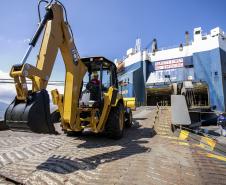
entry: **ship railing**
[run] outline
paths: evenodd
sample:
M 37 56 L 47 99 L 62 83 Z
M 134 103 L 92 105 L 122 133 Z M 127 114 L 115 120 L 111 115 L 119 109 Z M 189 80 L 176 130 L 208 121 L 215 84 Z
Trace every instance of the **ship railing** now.
M 162 51 L 171 49 L 175 49 L 180 47 L 180 43 L 179 45 L 172 45 L 172 46 L 157 48 L 159 49 L 155 52 Z M 192 45 L 192 41 L 191 40 L 188 44 L 184 43 L 181 43 L 183 47 L 189 46 Z M 149 53 L 152 53 L 152 50 L 151 49 L 147 49 L 145 50 Z

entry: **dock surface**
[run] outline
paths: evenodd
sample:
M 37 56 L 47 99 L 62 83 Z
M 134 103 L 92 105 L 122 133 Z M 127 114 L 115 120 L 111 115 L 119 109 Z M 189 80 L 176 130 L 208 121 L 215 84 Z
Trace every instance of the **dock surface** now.
M 82 184 L 86 185 L 97 184 L 129 184 L 133 185 L 142 184 L 152 185 L 165 184 L 192 184 L 226 184 L 226 156 L 204 148 L 190 141 L 182 140 L 175 136 L 166 136 L 156 135 L 153 128 L 155 112 L 155 108 L 151 107 L 143 107 L 134 112 L 134 123 L 132 128 L 126 129 L 123 138 L 119 140 L 111 140 L 103 136 L 85 132 L 82 136 L 76 137 L 69 137 L 64 134 L 56 135 L 49 135 L 8 131 L 0 131 L 0 184 L 50 184 L 63 185 Z

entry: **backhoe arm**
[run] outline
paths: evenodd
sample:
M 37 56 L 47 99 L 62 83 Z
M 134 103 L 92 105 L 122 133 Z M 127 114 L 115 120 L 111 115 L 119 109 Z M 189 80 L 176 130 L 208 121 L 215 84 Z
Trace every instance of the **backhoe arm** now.
M 13 127 L 18 122 L 28 125 L 33 132 L 51 132 L 46 130 L 39 131 L 39 129 L 33 129 L 30 127 L 40 127 L 36 124 L 44 124 L 52 126 L 49 122 L 50 118 L 46 113 L 41 113 L 39 116 L 45 117 L 45 123 L 38 123 L 32 119 L 33 114 L 37 114 L 36 109 L 47 109 L 43 112 L 49 111 L 49 108 L 46 108 L 46 101 L 41 102 L 43 98 L 37 99 L 36 97 L 39 92 L 46 94 L 45 88 L 46 89 L 57 55 L 58 49 L 60 49 L 65 65 L 66 72 L 65 81 L 64 97 L 60 107 L 63 127 L 69 129 L 73 127 L 77 118 L 77 113 L 79 97 L 83 78 L 87 70 L 86 66 L 81 61 L 72 37 L 68 23 L 64 21 L 63 8 L 61 5 L 57 3 L 52 4 L 47 7 L 46 14 L 39 27 L 39 28 L 30 44 L 30 45 L 34 47 L 41 33 L 42 29 L 45 29 L 44 34 L 39 53 L 36 66 L 25 63 L 25 60 L 22 64 L 13 66 L 9 75 L 14 78 L 17 95 L 15 99 L 6 112 L 5 116 L 6 124 Z M 28 91 L 26 77 L 32 81 L 32 92 Z M 27 110 L 28 104 L 36 105 L 35 110 L 31 105 L 31 109 Z M 14 114 L 21 114 L 20 116 L 16 116 L 16 120 Z M 23 60 L 27 59 L 27 54 L 26 54 Z M 31 98 L 35 101 L 30 102 Z M 30 52 L 29 48 L 28 52 Z M 22 115 L 26 113 L 26 115 Z

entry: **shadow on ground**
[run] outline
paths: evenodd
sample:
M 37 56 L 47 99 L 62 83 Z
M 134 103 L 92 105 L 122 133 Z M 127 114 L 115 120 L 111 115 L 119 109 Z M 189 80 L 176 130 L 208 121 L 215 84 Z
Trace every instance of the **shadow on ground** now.
M 97 168 L 101 164 L 107 163 L 129 157 L 129 156 L 136 155 L 143 153 L 150 152 L 152 148 L 144 146 L 144 144 L 149 142 L 150 138 L 156 135 L 152 128 L 145 128 L 140 126 L 138 121 L 134 120 L 134 125 L 130 128 L 125 130 L 124 137 L 119 140 L 115 140 L 107 139 L 106 136 L 101 135 L 97 135 L 90 133 L 84 133 L 79 139 L 85 142 L 77 146 L 80 148 L 89 149 L 116 146 L 120 146 L 120 149 L 86 157 L 82 158 L 78 158 L 74 159 L 74 155 L 73 159 L 65 156 L 59 156 L 53 155 L 46 161 L 38 166 L 37 167 L 38 170 L 42 170 L 57 173 L 64 174 L 71 173 L 77 170 L 91 170 Z

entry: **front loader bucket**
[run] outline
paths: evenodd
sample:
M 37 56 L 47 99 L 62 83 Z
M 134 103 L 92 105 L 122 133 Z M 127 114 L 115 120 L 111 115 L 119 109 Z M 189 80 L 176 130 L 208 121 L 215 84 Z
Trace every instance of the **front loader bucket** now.
M 46 90 L 42 90 L 37 92 L 31 93 L 28 97 L 26 101 L 22 101 L 15 98 L 15 99 L 9 106 L 6 111 L 5 116 L 5 124 L 12 130 L 25 131 L 29 131 L 39 133 L 48 133 L 52 134 L 56 133 L 55 130 L 53 123 L 50 122 L 50 116 L 49 97 L 48 93 Z

